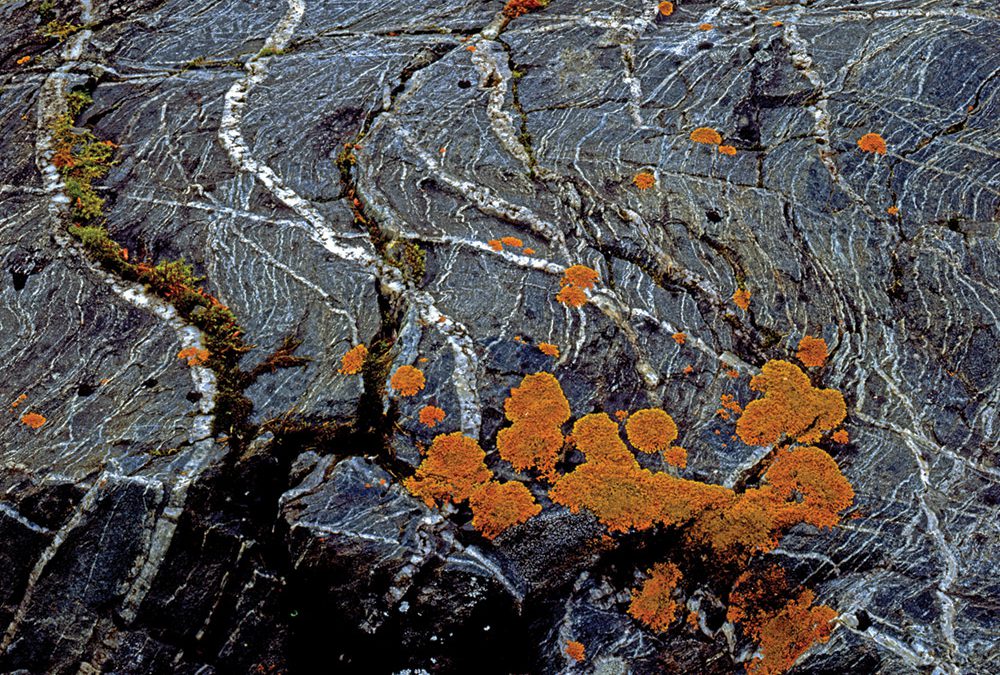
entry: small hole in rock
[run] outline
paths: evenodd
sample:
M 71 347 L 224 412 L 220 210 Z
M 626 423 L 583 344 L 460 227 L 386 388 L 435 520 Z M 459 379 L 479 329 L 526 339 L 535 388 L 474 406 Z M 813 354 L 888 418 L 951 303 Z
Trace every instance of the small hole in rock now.
M 706 211 L 706 216 L 709 221 L 713 223 L 718 223 L 722 221 L 722 216 L 717 212 L 713 210 L 708 210 L 710 211 Z
M 861 610 L 856 613 L 858 623 L 857 629 L 861 631 L 867 630 L 872 624 L 870 617 L 865 610 Z
M 458 81 L 458 87 L 464 89 L 470 88 L 472 85 L 470 81 L 468 80 L 463 79 Z
M 189 402 L 193 403 L 197 403 L 203 398 L 203 394 L 199 392 L 193 391 L 186 394 L 186 398 Z
M 142 384 L 143 387 L 151 388 L 158 384 L 158 380 L 155 378 L 147 378 Z
M 77 395 L 82 397 L 86 397 L 92 395 L 96 391 L 96 387 L 92 384 L 87 382 L 79 384 L 77 391 Z
M 13 286 L 15 291 L 21 291 L 25 286 L 26 282 L 29 275 L 22 272 L 12 271 Z
M 706 41 L 707 42 L 702 42 L 697 45 L 697 49 L 702 50 L 706 50 L 710 49 L 714 47 L 714 44 Z

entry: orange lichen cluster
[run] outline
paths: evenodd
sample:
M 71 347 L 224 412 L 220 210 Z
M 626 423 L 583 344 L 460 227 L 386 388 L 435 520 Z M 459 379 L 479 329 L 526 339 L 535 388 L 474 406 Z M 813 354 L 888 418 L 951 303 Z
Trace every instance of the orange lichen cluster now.
M 797 357 L 806 367 L 819 367 L 824 365 L 828 356 L 828 348 L 824 338 L 818 338 L 806 335 L 802 338 L 798 345 Z
M 652 173 L 644 171 L 636 174 L 633 178 L 633 182 L 639 190 L 646 190 L 654 187 L 656 182 L 655 177 Z
M 724 420 L 728 421 L 741 415 L 743 411 L 742 407 L 732 394 L 722 394 L 720 398 L 720 407 L 716 410 L 716 414 Z
M 738 288 L 734 293 L 732 297 L 733 302 L 741 309 L 745 311 L 748 309 L 750 301 L 751 295 L 750 291 L 744 288 Z
M 645 453 L 663 452 L 669 448 L 678 435 L 678 429 L 674 421 L 669 414 L 660 409 L 641 409 L 631 415 L 626 424 L 626 431 L 629 442 L 638 450 Z
M 894 215 L 892 216 L 898 215 L 899 211 L 898 207 L 896 206 L 890 206 L 887 210 L 888 215 Z
M 28 398 L 27 394 L 21 393 L 10 405 L 10 409 L 15 409 Z
M 209 350 L 195 347 L 188 347 L 178 351 L 177 358 L 182 359 L 186 359 L 188 366 L 199 366 L 207 362 L 210 356 Z
M 500 239 L 501 243 L 508 246 L 515 247 L 519 248 L 523 246 L 523 241 L 517 237 L 511 236 L 505 236 Z
M 718 152 L 725 155 L 730 156 L 734 156 L 738 153 L 735 147 L 731 145 L 718 145 Z
M 471 496 L 469 503 L 473 513 L 472 525 L 486 537 L 492 540 L 508 528 L 526 521 L 540 512 L 542 508 L 535 500 L 528 488 L 519 482 L 510 482 L 500 483 L 494 480 L 482 484 Z
M 565 649 L 566 654 L 576 661 L 578 662 L 582 662 L 586 659 L 585 652 L 585 647 L 581 642 L 575 641 L 567 641 Z
M 420 422 L 427 427 L 432 428 L 443 421 L 445 417 L 445 411 L 437 406 L 430 405 L 426 405 L 419 410 L 418 417 Z
M 628 418 L 629 414 L 626 410 L 619 409 L 615 411 L 614 415 L 616 419 L 620 421 L 624 421 Z
M 535 251 L 534 249 L 529 247 L 525 247 L 522 252 L 525 255 L 529 255 L 527 256 L 534 255 Z
M 801 443 L 817 443 L 824 433 L 837 427 L 846 417 L 845 402 L 840 392 L 832 389 L 821 389 L 813 387 L 806 375 L 794 364 L 781 360 L 773 360 L 764 365 L 760 374 L 750 380 L 750 389 L 763 393 L 763 397 L 750 402 L 737 422 L 736 433 L 745 444 L 763 446 L 772 445 L 785 436 Z
M 487 245 L 495 251 L 499 252 L 503 250 L 503 245 L 501 241 L 497 239 L 492 239 L 487 241 Z
M 863 152 L 874 153 L 882 155 L 886 154 L 887 148 L 885 141 L 878 133 L 867 133 L 857 140 L 858 146 Z
M 673 563 L 658 563 L 648 570 L 649 578 L 645 580 L 640 588 L 632 590 L 632 598 L 627 612 L 633 617 L 659 632 L 665 632 L 676 616 L 678 605 L 672 596 L 682 578 L 681 570 Z
M 37 429 L 44 425 L 47 421 L 45 417 L 37 413 L 29 412 L 20 418 L 21 423 L 33 429 Z
M 21 57 L 16 60 L 16 64 L 19 66 L 23 65 L 27 63 L 32 59 L 32 55 L 26 55 Z
M 770 24 L 774 27 L 779 27 L 783 26 L 783 22 L 781 21 L 776 21 L 778 20 L 774 21 Z
M 404 365 L 397 369 L 390 380 L 390 386 L 399 393 L 400 396 L 407 397 L 415 395 L 425 387 L 425 378 L 422 371 L 410 365 Z
M 812 606 L 816 596 L 810 589 L 799 590 L 795 597 L 783 602 L 774 602 L 778 598 L 786 597 L 789 588 L 780 568 L 770 567 L 759 573 L 746 572 L 738 579 L 731 594 L 727 619 L 740 625 L 744 633 L 758 644 L 759 655 L 747 664 L 748 675 L 779 675 L 792 667 L 797 659 L 815 644 L 828 642 L 832 633 L 832 621 L 838 616 L 836 611 L 824 605 Z
M 557 301 L 572 307 L 579 307 L 586 303 L 587 299 L 585 290 L 592 288 L 599 279 L 598 271 L 582 265 L 574 265 L 566 269 L 560 283 L 561 289 L 556 296 Z
M 658 10 L 661 15 L 665 17 L 670 16 L 674 11 L 674 6 L 672 2 L 667 1 L 663 1 L 658 4 Z
M 845 429 L 841 429 L 836 431 L 832 434 L 831 439 L 836 443 L 841 444 L 845 444 L 849 442 L 850 438 L 848 433 Z
M 558 346 L 554 344 L 546 342 L 540 342 L 537 346 L 540 351 L 545 354 L 552 357 L 557 358 L 560 356 L 560 351 Z
M 715 27 L 711 24 L 707 23 L 703 23 L 698 26 L 699 30 L 706 31 L 712 30 Z
M 540 372 L 524 377 L 519 387 L 514 387 L 504 405 L 506 418 L 512 422 L 512 426 L 500 430 L 496 438 L 498 452 L 501 458 L 507 461 L 518 471 L 536 469 L 549 480 L 555 480 L 555 465 L 564 441 L 561 427 L 570 417 L 570 408 L 557 379 L 549 373 Z
M 712 128 L 706 127 L 700 127 L 693 130 L 690 134 L 690 140 L 699 143 L 717 145 L 722 144 L 722 138 L 718 131 Z
M 341 374 L 352 375 L 356 374 L 361 371 L 365 360 L 368 354 L 368 348 L 363 344 L 359 344 L 347 351 L 343 356 L 341 360 L 341 367 L 338 372 Z
M 513 482 L 501 483 L 495 480 L 492 472 L 485 464 L 485 453 L 476 440 L 456 432 L 436 436 L 413 476 L 404 480 L 404 485 L 411 494 L 420 498 L 430 507 L 446 502 L 459 503 L 468 500 L 473 513 L 473 525 L 486 537 L 492 539 L 511 526 L 522 523 L 542 510 L 524 484 Z
M 686 480 L 641 468 L 620 437 L 618 425 L 604 413 L 586 415 L 575 423 L 572 434 L 577 447 L 586 456 L 586 461 L 558 479 L 549 494 L 551 499 L 575 512 L 585 508 L 593 513 L 612 532 L 648 529 L 655 524 L 672 525 L 688 520 L 712 505 L 720 505 L 730 498 L 732 491 L 723 487 Z
M 679 446 L 673 446 L 668 448 L 661 453 L 664 460 L 669 464 L 682 469 L 687 467 L 687 450 Z
M 673 340 L 679 345 L 684 345 L 686 341 L 686 334 L 682 332 L 677 332 L 672 335 Z
M 531 11 L 543 8 L 547 5 L 549 0 L 508 0 L 503 10 L 503 15 L 511 19 L 516 18 Z

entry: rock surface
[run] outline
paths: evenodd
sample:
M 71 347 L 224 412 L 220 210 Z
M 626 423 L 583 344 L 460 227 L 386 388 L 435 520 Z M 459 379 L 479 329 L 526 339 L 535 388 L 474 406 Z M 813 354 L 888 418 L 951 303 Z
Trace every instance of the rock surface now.
M 0 2 L 0 309 L 3 415 L 0 437 L 0 671 L 33 673 L 444 672 L 740 672 L 753 650 L 733 636 L 718 598 L 706 589 L 686 598 L 701 624 L 654 635 L 626 614 L 628 589 L 666 539 L 634 537 L 612 552 L 594 519 L 545 502 L 542 514 L 489 542 L 471 528 L 465 507 L 431 510 L 401 486 L 435 433 L 460 431 L 480 439 L 495 473 L 515 477 L 494 453 L 506 395 L 524 374 L 550 369 L 561 382 L 574 414 L 662 405 L 679 421 L 690 478 L 732 486 L 762 457 L 715 415 L 721 393 L 749 400 L 748 380 L 768 358 L 790 358 L 803 334 L 825 337 L 832 356 L 817 377 L 847 398 L 850 443 L 830 448 L 857 493 L 852 517 L 831 531 L 799 526 L 769 555 L 841 614 L 834 637 L 799 660 L 797 673 L 987 673 L 1000 661 L 998 631 L 1000 340 L 1000 12 L 987 0 L 811 0 L 761 7 L 742 0 L 680 1 L 669 18 L 650 0 L 560 0 L 508 21 L 501 0 L 397 3 L 299 0 L 60 0 Z M 114 167 L 97 185 L 111 236 L 140 259 L 191 261 L 211 293 L 236 313 L 251 349 L 240 363 L 251 403 L 246 443 L 212 428 L 218 374 L 175 357 L 201 338 L 168 304 L 100 267 L 67 232 L 63 187 L 52 163 L 46 127 L 75 87 L 94 98 L 75 123 L 118 145 Z M 555 302 L 562 270 L 577 262 L 598 269 L 603 282 L 579 311 Z M 385 380 L 405 363 L 422 368 L 427 386 L 415 397 L 397 397 Z M 346 350 L 369 344 L 380 366 L 352 376 L 337 373 Z M 719 130 L 734 157 L 688 139 L 702 126 Z M 855 141 L 869 131 L 885 137 L 887 154 L 861 153 Z M 270 368 L 288 337 L 307 362 Z M 448 413 L 433 433 L 416 419 L 428 402 Z M 585 643 L 588 659 L 578 664 L 563 652 L 567 639 Z M 42 35 L 50 20 L 77 28 L 61 38 Z M 639 191 L 632 178 L 643 170 L 655 175 L 655 187 Z M 487 241 L 516 235 L 533 254 Z M 737 287 L 752 292 L 747 312 L 731 302 Z M 47 418 L 37 430 L 19 421 L 31 411 Z M 555 360 L 536 349 L 541 341 L 560 345 Z

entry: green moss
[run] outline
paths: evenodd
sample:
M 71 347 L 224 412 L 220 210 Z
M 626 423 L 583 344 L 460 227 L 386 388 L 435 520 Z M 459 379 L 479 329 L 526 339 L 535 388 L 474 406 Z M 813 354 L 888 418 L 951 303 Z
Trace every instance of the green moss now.
M 92 97 L 85 91 L 79 90 L 75 90 L 67 95 L 66 99 L 67 107 L 70 116 L 74 118 L 78 116 L 81 111 L 93 103 Z
M 82 26 L 75 23 L 53 19 L 37 30 L 37 32 L 44 37 L 53 38 L 63 41 L 71 35 L 81 30 Z

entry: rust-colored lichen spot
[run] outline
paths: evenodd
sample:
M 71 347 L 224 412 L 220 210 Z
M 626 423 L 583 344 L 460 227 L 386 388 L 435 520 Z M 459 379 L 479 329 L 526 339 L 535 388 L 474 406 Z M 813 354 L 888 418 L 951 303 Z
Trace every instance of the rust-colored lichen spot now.
M 686 334 L 682 332 L 677 332 L 672 335 L 672 337 L 676 344 L 680 345 L 684 345 L 686 341 Z
M 15 409 L 28 398 L 27 394 L 21 393 L 10 405 L 10 409 Z
M 501 243 L 508 246 L 519 248 L 523 247 L 523 241 L 517 237 L 511 236 L 506 236 L 501 238 Z
M 662 452 L 662 457 L 666 463 L 682 469 L 687 467 L 687 449 L 677 446 L 671 446 Z
M 793 448 L 779 451 L 765 474 L 765 483 L 772 488 L 774 495 L 784 503 L 784 517 L 811 524 L 817 527 L 832 527 L 839 523 L 840 513 L 853 503 L 854 492 L 848 480 L 842 474 L 835 460 L 822 449 L 811 446 Z
M 716 415 L 727 421 L 738 417 L 743 411 L 742 407 L 732 394 L 722 394 L 720 397 L 720 406 L 716 411 Z
M 837 427 L 846 417 L 846 408 L 843 396 L 837 390 L 814 388 L 805 374 L 794 364 L 781 360 L 771 360 L 763 366 L 760 374 L 751 379 L 750 388 L 763 394 L 762 398 L 757 399 L 747 404 L 737 423 L 736 432 L 742 441 L 748 445 L 765 446 L 772 445 L 784 436 L 802 443 L 817 443 L 824 433 Z
M 342 356 L 340 369 L 338 371 L 340 374 L 353 375 L 360 372 L 368 355 L 368 348 L 363 344 L 358 344 L 349 350 Z
M 741 309 L 745 311 L 748 310 L 751 296 L 750 291 L 744 288 L 738 288 L 734 293 L 732 297 L 733 302 Z
M 499 252 L 503 250 L 503 245 L 501 241 L 497 239 L 492 239 L 487 241 L 488 246 L 495 251 Z
M 599 280 L 599 275 L 597 271 L 587 266 L 577 264 L 566 269 L 560 283 L 563 286 L 573 285 L 583 289 L 591 289 Z
M 629 442 L 638 450 L 645 453 L 662 452 L 669 448 L 678 435 L 678 428 L 670 415 L 661 409 L 640 409 L 630 416 L 626 424 L 626 431 Z
M 718 152 L 725 155 L 730 156 L 734 156 L 738 153 L 735 147 L 731 145 L 718 145 Z
M 524 254 L 529 256 L 534 254 L 535 250 L 534 249 L 529 247 L 525 247 L 522 252 Z
M 899 211 L 898 207 L 894 205 L 887 208 L 887 213 L 890 215 L 894 216 L 898 215 Z
M 654 187 L 656 182 L 655 177 L 652 173 L 644 171 L 636 174 L 633 178 L 633 182 L 639 190 L 646 190 Z
M 508 0 L 503 10 L 504 16 L 513 19 L 535 10 L 543 8 L 548 4 L 549 0 Z
M 556 296 L 556 299 L 563 304 L 574 308 L 578 308 L 586 304 L 588 298 L 584 290 L 577 286 L 573 285 L 563 286 Z
M 621 409 L 614 411 L 615 418 L 620 421 L 625 421 L 629 415 L 628 411 Z
M 430 507 L 449 502 L 459 503 L 471 497 L 478 487 L 492 478 L 492 472 L 484 465 L 485 453 L 475 439 L 465 436 L 459 432 L 436 436 L 413 476 L 404 480 L 404 485 L 413 495 L 422 499 Z
M 779 27 L 783 26 L 783 22 L 781 21 L 776 21 L 778 20 L 774 21 L 770 24 L 774 27 Z
M 851 440 L 848 433 L 845 429 L 841 429 L 836 431 L 832 434 L 831 438 L 835 443 L 842 444 L 846 444 Z
M 404 365 L 397 369 L 390 380 L 390 386 L 399 393 L 400 396 L 407 397 L 415 395 L 425 387 L 425 378 L 422 371 L 410 365 Z
M 640 588 L 632 590 L 632 599 L 627 612 L 633 617 L 658 632 L 665 632 L 673 621 L 679 608 L 672 596 L 682 578 L 681 570 L 673 563 L 656 563 L 647 573 L 651 576 L 644 581 Z
M 699 143 L 718 145 L 722 143 L 722 138 L 718 131 L 712 128 L 706 127 L 700 127 L 693 130 L 690 134 L 690 140 Z
M 828 642 L 833 630 L 831 623 L 837 616 L 836 611 L 824 605 L 813 605 L 815 598 L 813 591 L 806 589 L 798 590 L 791 599 L 784 600 L 789 596 L 788 585 L 783 572 L 779 568 L 771 567 L 759 572 L 745 572 L 737 581 L 730 595 L 730 606 L 726 616 L 728 620 L 738 624 L 746 635 L 757 643 L 759 654 L 746 664 L 748 675 L 779 675 L 792 667 L 797 659 L 815 644 Z
M 686 375 L 691 375 L 694 371 L 694 367 L 689 364 L 690 365 L 686 365 L 682 370 L 682 373 Z
M 431 405 L 426 405 L 420 409 L 418 416 L 420 422 L 427 427 L 432 428 L 443 421 L 445 417 L 445 411 L 437 406 Z
M 664 1 L 659 3 L 657 7 L 659 12 L 661 16 L 667 17 L 671 15 L 674 11 L 674 6 L 672 2 Z
M 860 149 L 865 152 L 878 154 L 882 155 L 886 154 L 887 148 L 885 141 L 878 133 L 867 133 L 858 139 L 857 143 Z
M 585 652 L 585 647 L 581 642 L 575 641 L 567 641 L 565 648 L 566 654 L 577 662 L 582 662 L 586 659 Z
M 177 358 L 186 360 L 188 366 L 199 366 L 204 364 L 209 359 L 210 355 L 209 350 L 201 348 L 191 347 L 181 349 L 177 354 Z
M 518 482 L 502 482 L 490 481 L 478 487 L 471 496 L 469 504 L 473 514 L 472 525 L 486 537 L 492 540 L 508 528 L 522 523 L 539 513 L 542 509 L 526 486 Z
M 508 462 L 518 471 L 536 469 L 549 480 L 555 480 L 555 465 L 564 442 L 561 426 L 570 418 L 570 408 L 558 380 L 551 373 L 541 372 L 523 377 L 520 386 L 513 388 L 504 405 L 505 415 L 513 425 L 500 430 L 496 438 L 498 452 L 501 458 Z
M 48 420 L 40 414 L 32 412 L 29 412 L 20 418 L 21 423 L 33 429 L 37 429 L 44 425 Z
M 687 624 L 692 628 L 696 630 L 700 629 L 700 623 L 699 616 L 698 612 L 694 611 L 690 611 L 687 616 L 686 619 Z
M 16 60 L 16 64 L 19 66 L 23 65 L 31 61 L 32 57 L 31 55 L 26 55 L 21 57 Z
M 552 357 L 557 358 L 560 356 L 560 351 L 558 346 L 554 344 L 546 342 L 540 342 L 537 346 L 540 351 L 545 354 Z
M 798 345 L 797 357 L 806 367 L 819 367 L 824 365 L 828 356 L 828 349 L 827 344 L 823 338 L 818 338 L 806 335 L 802 338 Z
M 703 23 L 698 26 L 699 30 L 704 31 L 709 31 L 713 29 L 715 27 L 711 24 L 707 23 Z

